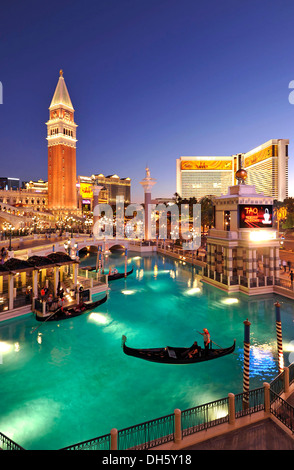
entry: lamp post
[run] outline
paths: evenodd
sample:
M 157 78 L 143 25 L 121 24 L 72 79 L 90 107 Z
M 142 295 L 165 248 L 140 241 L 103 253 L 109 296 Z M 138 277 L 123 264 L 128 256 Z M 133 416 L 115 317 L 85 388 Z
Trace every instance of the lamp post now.
M 12 232 L 14 229 L 15 228 L 11 225 L 9 225 L 9 233 L 10 237 L 9 246 L 8 250 L 11 251 L 12 251 Z

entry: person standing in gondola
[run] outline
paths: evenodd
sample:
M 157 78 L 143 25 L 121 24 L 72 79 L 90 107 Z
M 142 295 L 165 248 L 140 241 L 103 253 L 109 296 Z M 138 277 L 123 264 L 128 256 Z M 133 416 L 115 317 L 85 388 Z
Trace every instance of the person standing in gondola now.
M 208 353 L 208 352 L 210 345 L 210 336 L 209 332 L 207 328 L 204 328 L 203 331 L 205 333 L 202 333 L 204 342 L 205 352 L 206 356 Z

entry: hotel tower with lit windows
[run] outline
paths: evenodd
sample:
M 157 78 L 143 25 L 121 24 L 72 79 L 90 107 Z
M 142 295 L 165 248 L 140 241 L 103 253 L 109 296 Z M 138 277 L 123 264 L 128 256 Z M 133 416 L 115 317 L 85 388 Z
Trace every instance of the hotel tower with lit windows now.
M 77 213 L 76 177 L 76 130 L 77 126 L 74 120 L 74 110 L 65 82 L 62 71 L 60 71 L 59 79 L 49 109 L 50 115 L 47 124 L 48 158 L 48 207 L 55 215 L 62 214 Z
M 289 140 L 283 139 L 272 139 L 246 153 L 242 153 L 229 156 L 183 156 L 177 159 L 177 193 L 184 198 L 196 197 L 198 200 L 205 196 L 219 196 L 222 194 L 226 194 L 229 186 L 236 184 L 236 180 L 235 175 L 238 168 L 244 168 L 247 172 L 247 184 L 255 186 L 257 192 L 281 201 L 288 197 L 288 150 Z

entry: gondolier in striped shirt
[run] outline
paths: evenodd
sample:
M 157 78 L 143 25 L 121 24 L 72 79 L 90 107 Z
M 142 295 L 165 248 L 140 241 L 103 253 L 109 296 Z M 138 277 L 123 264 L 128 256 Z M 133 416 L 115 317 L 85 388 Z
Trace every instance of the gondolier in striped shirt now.
M 203 331 L 205 333 L 202 333 L 203 337 L 205 350 L 205 354 L 207 354 L 210 346 L 210 335 L 207 328 L 204 328 Z

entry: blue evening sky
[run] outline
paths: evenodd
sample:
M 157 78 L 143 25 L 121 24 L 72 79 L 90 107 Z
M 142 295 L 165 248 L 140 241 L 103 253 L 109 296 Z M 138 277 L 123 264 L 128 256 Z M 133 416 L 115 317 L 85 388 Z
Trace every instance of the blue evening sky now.
M 176 158 L 186 155 L 228 155 L 248 151 L 272 138 L 289 138 L 289 193 L 294 196 L 294 169 L 293 156 L 294 106 L 289 103 L 289 82 L 294 79 L 294 2 L 290 0 L 273 1 L 207 0 L 79 0 L 0 2 L 0 80 L 3 86 L 3 103 L 0 107 L 0 146 L 1 176 L 18 177 L 22 180 L 47 179 L 47 147 L 45 122 L 48 118 L 48 108 L 56 86 L 61 68 L 74 106 L 77 128 L 77 174 L 90 175 L 94 173 L 113 174 L 131 178 L 133 201 L 142 202 L 143 192 L 139 182 L 145 175 L 146 163 L 157 182 L 153 190 L 153 196 L 170 197 L 176 190 Z

